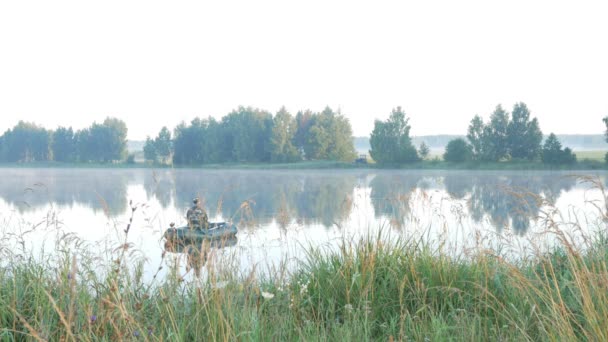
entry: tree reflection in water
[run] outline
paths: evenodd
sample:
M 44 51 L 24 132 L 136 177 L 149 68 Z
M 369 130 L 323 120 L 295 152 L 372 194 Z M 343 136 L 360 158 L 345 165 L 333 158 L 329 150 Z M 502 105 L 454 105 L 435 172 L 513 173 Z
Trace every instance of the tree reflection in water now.
M 351 174 L 345 174 L 325 172 L 281 172 L 269 171 L 263 172 L 227 171 L 202 171 L 197 173 L 189 173 L 177 172 L 176 177 L 176 205 L 185 211 L 190 202 L 192 194 L 197 194 L 207 200 L 209 212 L 219 214 L 224 218 L 232 218 L 235 223 L 248 226 L 267 225 L 276 220 L 279 225 L 285 228 L 295 220 L 304 224 L 312 224 L 321 223 L 328 228 L 348 218 L 352 209 L 352 193 L 356 183 L 356 177 Z
M 156 198 L 163 209 L 166 209 L 171 206 L 173 197 L 175 199 L 175 185 L 174 172 L 167 170 L 162 170 L 160 171 L 151 171 L 151 174 L 144 177 L 143 185 L 148 199 Z
M 423 179 L 422 174 L 379 174 L 371 180 L 370 184 L 371 190 L 371 195 L 370 195 L 376 218 L 386 216 L 390 218 L 390 223 L 392 226 L 400 229 L 404 227 L 407 219 L 411 212 L 411 207 L 410 200 L 412 193 L 419 187 L 419 182 Z
M 109 218 L 126 213 L 128 208 L 127 201 L 127 187 L 129 182 L 134 181 L 136 174 L 117 169 L 91 169 L 83 170 L 61 169 L 6 169 L 2 171 L 2 178 L 10 181 L 0 181 L 0 195 L 6 202 L 15 206 L 20 213 L 42 208 L 50 204 L 60 206 L 71 207 L 75 205 L 81 205 L 90 208 L 94 211 L 103 211 Z
M 76 205 L 86 206 L 94 211 L 102 210 L 110 217 L 126 214 L 129 185 L 143 186 L 147 200 L 155 198 L 163 209 L 173 208 L 179 212 L 185 213 L 194 197 L 200 196 L 204 201 L 211 219 L 231 220 L 241 227 L 257 227 L 276 223 L 282 230 L 296 224 L 303 225 L 321 224 L 326 227 L 342 226 L 353 212 L 355 188 L 368 187 L 375 218 L 388 217 L 394 227 L 403 227 L 411 215 L 413 194 L 445 189 L 452 199 L 466 200 L 466 209 L 474 222 L 488 221 L 499 231 L 509 227 L 519 234 L 523 234 L 529 229 L 531 221 L 535 220 L 544 204 L 554 205 L 563 192 L 571 190 L 576 184 L 576 179 L 546 172 L 465 172 L 379 171 L 366 174 L 350 171 L 301 171 L 185 170 L 59 169 L 3 169 L 1 177 L 11 181 L 0 182 L 0 197 L 22 213 L 51 205 L 70 207 Z
M 571 190 L 576 184 L 575 177 L 562 176 L 548 177 L 542 174 L 526 173 L 502 175 L 490 174 L 474 174 L 470 175 L 456 174 L 449 174 L 444 177 L 445 189 L 454 199 L 466 199 L 469 213 L 472 219 L 479 224 L 486 216 L 499 233 L 504 229 L 511 227 L 516 234 L 522 235 L 526 233 L 530 226 L 531 222 L 537 219 L 544 204 L 554 205 L 562 192 Z

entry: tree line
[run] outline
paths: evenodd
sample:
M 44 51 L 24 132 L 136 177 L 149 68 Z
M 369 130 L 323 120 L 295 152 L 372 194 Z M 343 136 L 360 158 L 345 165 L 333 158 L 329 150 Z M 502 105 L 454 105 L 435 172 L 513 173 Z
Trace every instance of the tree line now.
M 225 116 L 219 121 L 211 117 L 206 119 L 196 118 L 189 123 L 181 123 L 174 129 L 173 138 L 165 126 L 154 139 L 147 137 L 144 147 L 145 160 L 166 163 L 171 160 L 176 164 L 200 164 L 242 162 L 270 162 L 277 163 L 310 160 L 352 161 L 356 156 L 352 138 L 352 128 L 347 118 L 339 112 L 327 107 L 321 112 L 301 111 L 294 116 L 284 108 L 273 114 L 267 111 L 249 107 L 240 107 Z
M 59 127 L 55 130 L 48 130 L 33 123 L 20 121 L 12 128 L 4 132 L 0 139 L 0 162 L 25 162 L 48 161 L 71 162 L 108 162 L 122 160 L 126 158 L 127 128 L 125 123 L 119 119 L 108 117 L 101 123 L 94 122 L 90 127 L 75 131 L 70 127 Z
M 189 123 L 182 122 L 172 132 L 164 126 L 155 138 L 147 137 L 143 148 L 144 158 L 148 161 L 166 164 L 198 164 L 244 162 L 293 162 L 308 160 L 352 161 L 356 157 L 352 136 L 352 128 L 348 119 L 340 112 L 327 107 L 322 112 L 300 111 L 294 116 L 284 108 L 273 114 L 267 111 L 249 107 L 240 107 L 218 120 L 211 117 L 204 119 L 196 118 Z M 98 162 L 103 163 L 126 160 L 127 156 L 127 125 L 117 118 L 107 118 L 101 123 L 93 123 L 90 127 L 76 131 L 71 128 L 60 127 L 55 130 L 48 130 L 35 124 L 21 121 L 15 126 L 0 136 L 0 162 L 25 162 L 48 161 L 71 162 Z
M 190 123 L 181 122 L 172 132 L 164 126 L 155 137 L 147 137 L 143 148 L 146 161 L 166 164 L 255 163 L 279 163 L 313 160 L 353 161 L 356 156 L 350 122 L 342 113 L 327 107 L 321 112 L 306 110 L 292 114 L 283 108 L 274 114 L 264 110 L 250 107 L 239 107 L 218 120 L 211 118 L 195 118 Z M 521 102 L 515 104 L 510 113 L 499 104 L 486 121 L 479 115 L 474 116 L 470 122 L 466 137 L 453 139 L 448 142 L 442 159 L 449 162 L 498 162 L 515 160 L 536 161 L 552 164 L 566 164 L 576 162 L 576 157 L 570 148 L 564 148 L 553 132 L 544 141 L 538 118 L 532 118 L 526 103 Z M 127 126 L 121 119 L 108 117 L 101 123 L 94 122 L 90 127 L 76 131 L 71 128 L 60 127 L 55 130 L 48 130 L 35 124 L 21 121 L 0 137 L 0 162 L 23 162 L 46 161 L 73 162 L 98 162 L 103 163 L 126 160 L 127 156 L 126 142 Z M 371 158 L 379 164 L 403 164 L 421 161 L 429 157 L 430 149 L 424 142 L 415 147 L 410 136 L 409 119 L 401 107 L 396 107 L 386 121 L 376 120 L 369 141 Z M 602 120 L 606 126 L 605 138 L 608 142 L 608 116 Z
M 515 104 L 511 112 L 506 111 L 501 105 L 497 106 L 486 123 L 479 115 L 474 116 L 469 125 L 466 138 L 457 138 L 449 141 L 443 155 L 444 160 L 450 162 L 465 162 L 469 161 L 496 162 L 515 160 L 539 161 L 550 164 L 567 164 L 576 162 L 576 157 L 570 148 L 563 148 L 555 134 L 551 133 L 543 144 L 543 135 L 537 118 L 531 118 L 529 109 L 525 103 L 521 102 Z M 370 154 L 375 161 L 381 164 L 400 164 L 420 161 L 428 156 L 430 150 L 423 142 L 418 149 L 413 144 L 409 133 L 410 129 L 409 120 L 400 106 L 392 111 L 388 120 L 384 121 L 376 120 L 370 139 Z M 607 140 L 608 138 L 608 117 L 603 120 L 607 126 Z

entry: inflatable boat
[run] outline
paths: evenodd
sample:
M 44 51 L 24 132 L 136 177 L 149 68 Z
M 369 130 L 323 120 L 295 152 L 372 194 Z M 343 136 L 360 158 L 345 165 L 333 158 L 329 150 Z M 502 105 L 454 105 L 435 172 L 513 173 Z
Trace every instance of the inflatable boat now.
M 173 227 L 167 229 L 164 234 L 164 238 L 168 241 L 185 242 L 193 242 L 205 240 L 214 240 L 227 239 L 235 236 L 238 231 L 237 227 L 233 224 L 225 222 L 216 222 L 212 223 L 209 223 L 209 229 L 191 229 L 187 226 L 177 228 Z

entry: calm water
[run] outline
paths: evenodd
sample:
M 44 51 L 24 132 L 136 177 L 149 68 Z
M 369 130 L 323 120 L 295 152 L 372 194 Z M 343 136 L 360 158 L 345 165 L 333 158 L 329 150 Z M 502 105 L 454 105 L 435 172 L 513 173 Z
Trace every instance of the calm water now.
M 603 224 L 594 203 L 604 204 L 601 192 L 573 176 L 572 172 L 377 171 L 309 171 L 162 170 L 80 169 L 0 169 L 0 224 L 2 253 L 51 253 L 77 245 L 90 253 L 111 254 L 125 238 L 124 230 L 132 216 L 133 220 L 127 242 L 131 244 L 134 257 L 145 258 L 148 277 L 164 262 L 162 233 L 170 223 L 185 224 L 185 213 L 193 197 L 201 197 L 212 221 L 234 221 L 240 229 L 237 240 L 214 252 L 218 255 L 232 255 L 242 270 L 266 268 L 275 263 L 300 257 L 302 249 L 308 246 L 333 246 L 343 238 L 352 238 L 382 229 L 385 234 L 419 239 L 458 251 L 480 245 L 517 255 L 536 247 L 536 242 L 551 243 L 554 235 L 546 234 L 547 219 L 558 216 L 559 222 L 585 222 L 581 224 L 564 224 L 559 227 L 572 236 L 600 228 Z M 605 173 L 576 172 L 576 176 L 592 176 L 605 183 Z

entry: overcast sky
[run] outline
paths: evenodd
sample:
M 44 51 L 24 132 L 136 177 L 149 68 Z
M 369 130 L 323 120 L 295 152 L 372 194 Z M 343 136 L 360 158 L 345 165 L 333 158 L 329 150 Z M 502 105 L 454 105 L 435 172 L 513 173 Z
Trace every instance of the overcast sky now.
M 608 115 L 608 1 L 352 1 L 161 1 L 30 1 L 0 1 L 0 134 L 21 120 L 32 121 L 49 128 L 69 126 L 79 129 L 112 115 L 127 121 L 130 139 L 142 139 L 157 132 L 164 124 L 171 129 L 180 122 L 208 116 L 219 118 L 240 105 L 253 106 L 275 112 L 283 105 L 294 114 L 301 109 L 321 110 L 327 105 L 338 108 L 351 120 L 355 135 L 369 135 L 375 119 L 386 119 L 394 106 L 402 106 L 410 118 L 413 135 L 442 134 L 463 134 L 475 113 L 487 118 L 499 102 L 510 110 L 515 102 L 526 102 L 545 133 L 603 133 L 601 118 Z

